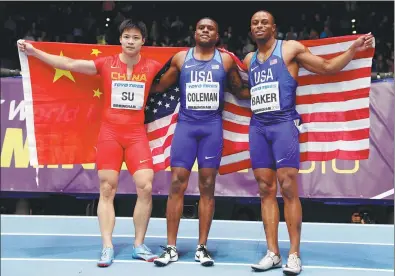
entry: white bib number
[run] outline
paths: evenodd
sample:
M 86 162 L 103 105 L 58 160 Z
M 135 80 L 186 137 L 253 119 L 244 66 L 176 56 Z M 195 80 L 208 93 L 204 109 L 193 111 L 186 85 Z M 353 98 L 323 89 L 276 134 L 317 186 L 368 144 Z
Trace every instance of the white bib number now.
M 218 82 L 196 82 L 192 83 L 186 83 L 186 108 L 196 110 L 217 110 L 219 107 L 219 94 L 220 86 Z
M 267 83 L 262 83 L 255 86 L 251 88 L 251 109 L 253 113 L 258 114 L 264 112 L 269 112 L 273 111 L 280 110 L 279 87 L 277 82 L 269 82 Z
M 116 80 L 118 81 L 112 81 L 111 102 L 111 107 L 115 109 L 141 110 L 143 108 L 145 91 L 145 83 L 141 82 L 127 81 Z

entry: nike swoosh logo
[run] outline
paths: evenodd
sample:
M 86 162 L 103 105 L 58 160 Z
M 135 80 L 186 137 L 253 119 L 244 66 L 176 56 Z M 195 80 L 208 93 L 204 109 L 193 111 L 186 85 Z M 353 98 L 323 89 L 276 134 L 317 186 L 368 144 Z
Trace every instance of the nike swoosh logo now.
M 185 64 L 185 68 L 188 68 L 196 66 L 196 64 L 194 65 L 188 65 L 190 66 L 186 65 Z
M 277 163 L 281 162 L 281 161 L 286 159 L 287 158 L 283 158 L 279 160 L 278 159 Z
M 140 160 L 140 164 L 146 162 L 150 160 L 151 159 L 148 159 L 144 160 Z
M 217 157 L 215 156 L 211 156 L 209 157 L 205 156 L 206 161 L 207 159 L 211 159 Z
M 253 71 L 259 67 L 260 66 L 257 66 L 253 68 L 250 70 Z

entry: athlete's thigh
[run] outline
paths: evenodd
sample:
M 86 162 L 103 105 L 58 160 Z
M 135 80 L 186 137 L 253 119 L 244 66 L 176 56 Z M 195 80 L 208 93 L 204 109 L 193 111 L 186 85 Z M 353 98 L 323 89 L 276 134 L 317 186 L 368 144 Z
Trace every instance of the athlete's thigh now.
M 125 162 L 129 171 L 131 175 L 135 175 L 137 171 L 144 170 L 153 170 L 153 160 L 151 150 L 150 150 L 148 138 L 144 127 L 139 127 L 134 129 L 128 133 L 128 137 L 132 137 L 130 139 L 131 142 L 125 146 Z
M 255 125 L 250 125 L 249 130 L 249 149 L 251 162 L 253 170 L 258 169 L 270 169 L 275 170 L 275 162 L 273 157 L 272 146 L 265 132 L 265 126 Z
M 218 121 L 209 122 L 202 127 L 201 125 L 200 130 L 203 133 L 200 133 L 201 137 L 198 143 L 197 153 L 199 170 L 205 168 L 218 169 L 221 161 L 223 149 L 223 131 L 222 120 L 216 120 Z
M 273 149 L 273 154 L 276 161 L 276 168 L 292 168 L 299 169 L 300 161 L 299 131 L 294 121 L 288 121 L 282 123 L 271 126 L 270 130 L 272 139 Z
M 117 140 L 113 130 L 108 126 L 102 126 L 99 135 L 98 141 L 96 147 L 96 162 L 97 170 L 111 170 L 115 171 L 119 173 L 123 162 L 124 154 L 124 150 L 119 141 Z
M 197 139 L 195 133 L 194 124 L 191 122 L 182 121 L 178 121 L 176 127 L 173 137 L 172 142 L 171 148 L 170 159 L 171 167 L 174 168 L 176 167 L 183 168 L 189 171 L 191 170 L 196 158 L 197 148 Z

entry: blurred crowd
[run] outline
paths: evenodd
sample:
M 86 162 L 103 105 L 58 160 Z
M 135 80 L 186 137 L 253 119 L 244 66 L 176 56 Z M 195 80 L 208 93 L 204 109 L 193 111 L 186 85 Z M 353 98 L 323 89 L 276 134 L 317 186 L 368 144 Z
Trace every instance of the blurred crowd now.
M 151 2 L 145 3 L 144 8 L 140 2 L 106 1 L 102 2 L 46 2 L 26 3 L 22 6 L 18 3 L 11 4 L 6 2 L 0 4 L 0 15 L 4 18 L 2 35 L 4 48 L 1 58 L 5 60 L 2 66 L 19 67 L 18 57 L 15 45 L 17 39 L 22 38 L 29 40 L 102 44 L 119 44 L 117 26 L 126 18 L 130 18 L 144 21 L 148 29 L 148 36 L 146 45 L 159 46 L 194 46 L 194 41 L 193 37 L 196 19 L 181 11 L 178 15 L 173 12 L 168 12 L 163 4 Z M 394 72 L 394 35 L 393 5 L 390 10 L 375 3 L 361 2 L 322 2 L 300 13 L 296 11 L 291 20 L 283 20 L 276 16 L 277 24 L 277 38 L 285 40 L 301 40 L 316 39 L 358 33 L 372 32 L 376 39 L 376 49 L 372 68 L 373 72 Z M 212 17 L 218 21 L 220 28 L 220 37 L 219 46 L 224 47 L 233 52 L 242 60 L 247 53 L 257 49 L 250 35 L 248 25 L 241 28 L 237 18 L 230 20 L 222 19 L 220 14 Z M 260 7 L 258 7 L 247 14 L 247 18 Z M 284 5 L 279 2 L 277 6 Z

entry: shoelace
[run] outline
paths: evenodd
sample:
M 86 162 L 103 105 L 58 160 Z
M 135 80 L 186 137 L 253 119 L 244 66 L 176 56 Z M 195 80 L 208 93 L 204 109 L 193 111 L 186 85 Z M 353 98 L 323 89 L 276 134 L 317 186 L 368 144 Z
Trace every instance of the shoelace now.
M 152 251 L 144 244 L 142 244 L 142 248 L 147 252 L 151 254 L 152 254 Z
M 289 260 L 288 261 L 287 266 L 290 267 L 294 268 L 299 267 L 298 262 L 297 263 L 298 257 L 294 254 L 293 254 L 289 256 Z
M 171 251 L 174 250 L 174 249 L 170 247 L 160 246 L 164 251 L 161 255 L 160 258 L 164 258 L 166 254 L 169 254 L 170 258 L 171 256 Z
M 271 252 L 268 250 L 266 256 L 261 259 L 260 263 L 264 263 L 266 259 L 271 258 L 274 263 L 274 260 L 275 254 Z
M 104 249 L 103 249 L 102 253 L 101 260 L 104 260 L 108 258 L 109 256 L 109 252 L 110 248 L 106 248 Z
M 201 247 L 197 250 L 202 252 L 204 257 L 207 258 L 211 258 L 208 253 L 207 249 L 203 246 L 199 246 Z

